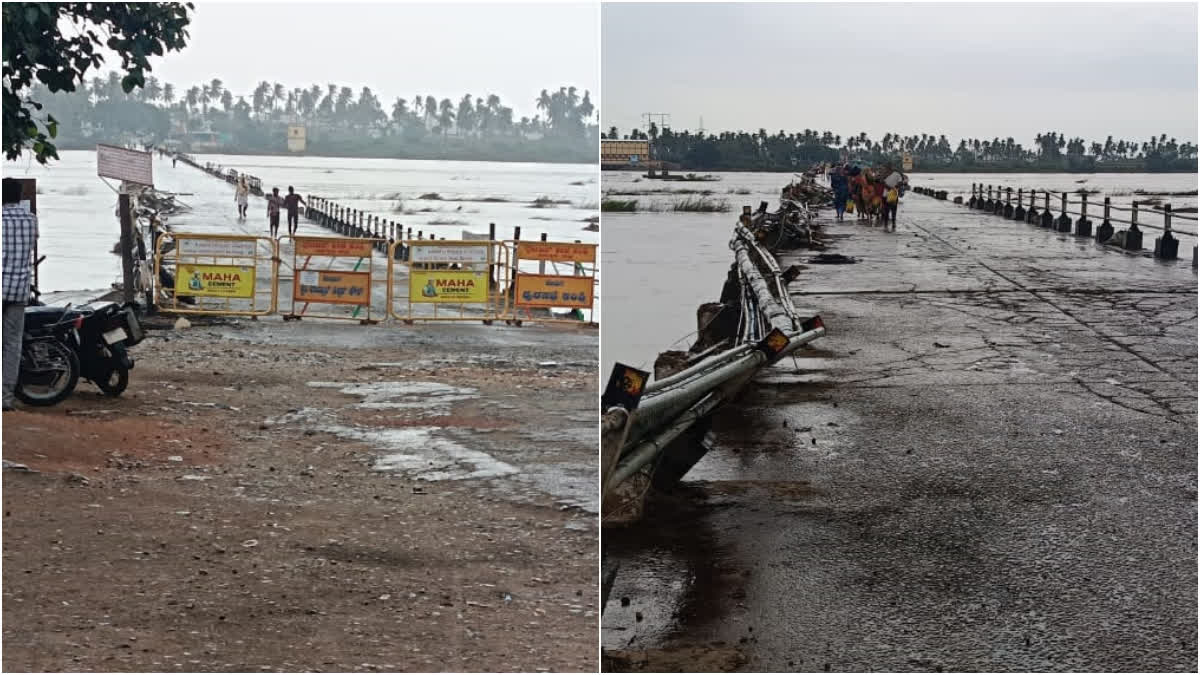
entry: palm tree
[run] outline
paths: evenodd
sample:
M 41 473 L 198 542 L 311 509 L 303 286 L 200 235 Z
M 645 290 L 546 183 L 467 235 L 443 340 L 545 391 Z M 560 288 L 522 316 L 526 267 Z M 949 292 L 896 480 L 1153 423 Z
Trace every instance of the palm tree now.
M 146 79 L 145 85 L 143 88 L 143 98 L 151 103 L 160 99 L 162 92 L 162 88 L 157 78 L 153 76 L 151 76 Z
M 233 96 L 230 91 L 226 89 L 222 92 L 221 99 L 222 108 L 226 113 L 230 112 L 233 106 Z
M 256 116 L 261 117 L 263 113 L 267 111 L 267 104 L 269 85 L 266 81 L 261 81 L 254 90 L 252 96 L 252 108 Z
M 425 110 L 426 126 L 428 127 L 431 119 L 434 119 L 438 113 L 438 104 L 436 99 L 432 95 L 427 95 L 425 99 L 425 104 L 424 106 Z
M 201 91 L 199 87 L 193 86 L 187 91 L 185 100 L 186 108 L 189 113 L 193 112 L 199 102 Z
M 454 123 L 455 117 L 454 106 L 450 99 L 446 98 L 440 102 L 438 121 L 444 141 L 450 127 Z
M 475 110 L 471 95 L 469 93 L 464 95 L 459 104 L 457 110 L 457 120 L 456 135 L 461 135 L 464 131 L 469 133 L 475 128 Z
M 163 88 L 162 99 L 169 107 L 174 103 L 176 96 L 174 84 L 166 83 Z
M 391 116 L 394 125 L 398 128 L 402 128 L 409 114 L 406 100 L 398 97 L 393 104 Z
M 553 100 L 546 89 L 542 89 L 539 96 L 535 100 L 536 108 L 549 116 L 551 113 L 551 109 L 553 104 Z

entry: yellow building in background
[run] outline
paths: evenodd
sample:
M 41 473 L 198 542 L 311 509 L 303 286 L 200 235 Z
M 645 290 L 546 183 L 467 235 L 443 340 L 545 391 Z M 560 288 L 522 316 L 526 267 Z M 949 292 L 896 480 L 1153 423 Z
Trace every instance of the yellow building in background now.
M 304 152 L 306 148 L 306 126 L 293 124 L 288 126 L 287 146 L 289 151 L 294 152 Z
M 656 163 L 650 159 L 650 140 L 627 140 L 601 139 L 601 162 L 602 168 L 655 167 Z

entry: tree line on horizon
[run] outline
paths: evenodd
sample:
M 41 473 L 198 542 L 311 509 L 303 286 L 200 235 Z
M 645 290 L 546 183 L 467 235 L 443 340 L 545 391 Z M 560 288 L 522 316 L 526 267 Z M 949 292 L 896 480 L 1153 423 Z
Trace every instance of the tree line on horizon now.
M 635 129 L 623 137 L 615 126 L 608 129 L 605 139 L 651 140 L 655 159 L 697 170 L 749 170 L 778 171 L 795 170 L 819 162 L 839 162 L 843 158 L 875 164 L 891 163 L 899 168 L 904 153 L 911 153 L 916 171 L 1036 170 L 1055 171 L 1103 171 L 1196 172 L 1198 146 L 1189 142 L 1180 143 L 1164 134 L 1142 142 L 1108 137 L 1102 143 L 1051 131 L 1038 134 L 1029 148 L 1010 137 L 993 139 L 963 138 L 953 145 L 946 135 L 886 133 L 881 139 L 873 139 L 865 132 L 844 137 L 833 132 L 808 129 L 798 132 L 779 131 L 773 135 L 761 128 L 755 133 L 741 131 L 700 134 L 663 128 L 651 123 L 646 131 Z
M 52 94 L 38 83 L 30 92 L 59 123 L 59 145 L 63 148 L 89 147 L 96 142 L 119 142 L 157 145 L 173 137 L 185 141 L 192 132 L 210 131 L 226 139 L 231 151 L 272 153 L 287 151 L 287 125 L 294 123 L 306 126 L 307 151 L 314 154 L 345 154 L 390 157 L 594 162 L 598 131 L 590 92 L 571 86 L 542 90 L 533 101 L 539 113 L 515 119 L 514 110 L 494 94 L 475 97 L 468 93 L 456 101 L 427 95 L 397 98 L 387 107 L 368 86 L 356 93 L 350 87 L 333 84 L 291 88 L 262 80 L 248 96 L 235 94 L 218 78 L 183 89 L 149 75 L 142 86 L 125 93 L 119 73 L 110 72 L 107 77 L 95 77 L 81 83 L 73 92 Z

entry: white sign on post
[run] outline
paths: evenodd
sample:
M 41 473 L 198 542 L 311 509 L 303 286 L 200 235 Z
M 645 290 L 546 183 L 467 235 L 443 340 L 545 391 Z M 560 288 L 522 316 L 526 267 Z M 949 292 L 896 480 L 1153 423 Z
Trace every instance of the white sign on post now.
M 147 186 L 153 186 L 152 171 L 152 153 L 133 150 L 105 144 L 97 144 L 97 163 L 99 176 L 120 180 Z
M 452 245 L 424 244 L 412 243 L 410 262 L 419 263 L 458 263 L 463 264 L 488 262 L 488 245 Z
M 178 255 L 202 257 L 241 257 L 250 258 L 255 257 L 257 244 L 255 240 L 206 238 L 198 239 L 192 239 L 181 236 L 178 240 Z

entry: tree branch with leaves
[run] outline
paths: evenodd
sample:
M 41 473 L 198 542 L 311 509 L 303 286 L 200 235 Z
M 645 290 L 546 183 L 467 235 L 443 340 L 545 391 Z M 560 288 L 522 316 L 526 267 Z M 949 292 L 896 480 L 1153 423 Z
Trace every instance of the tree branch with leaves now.
M 57 134 L 57 121 L 50 115 L 40 120 L 35 114 L 43 105 L 29 96 L 30 87 L 40 82 L 52 93 L 75 91 L 78 85 L 85 82 L 89 70 L 97 69 L 105 62 L 100 48 L 107 47 L 121 58 L 121 88 L 126 93 L 146 85 L 146 72 L 153 70 L 148 58 L 186 47 L 192 3 L 41 3 L 5 2 L 3 6 L 3 143 L 6 159 L 15 160 L 28 148 L 40 164 L 59 157 L 52 140 Z

